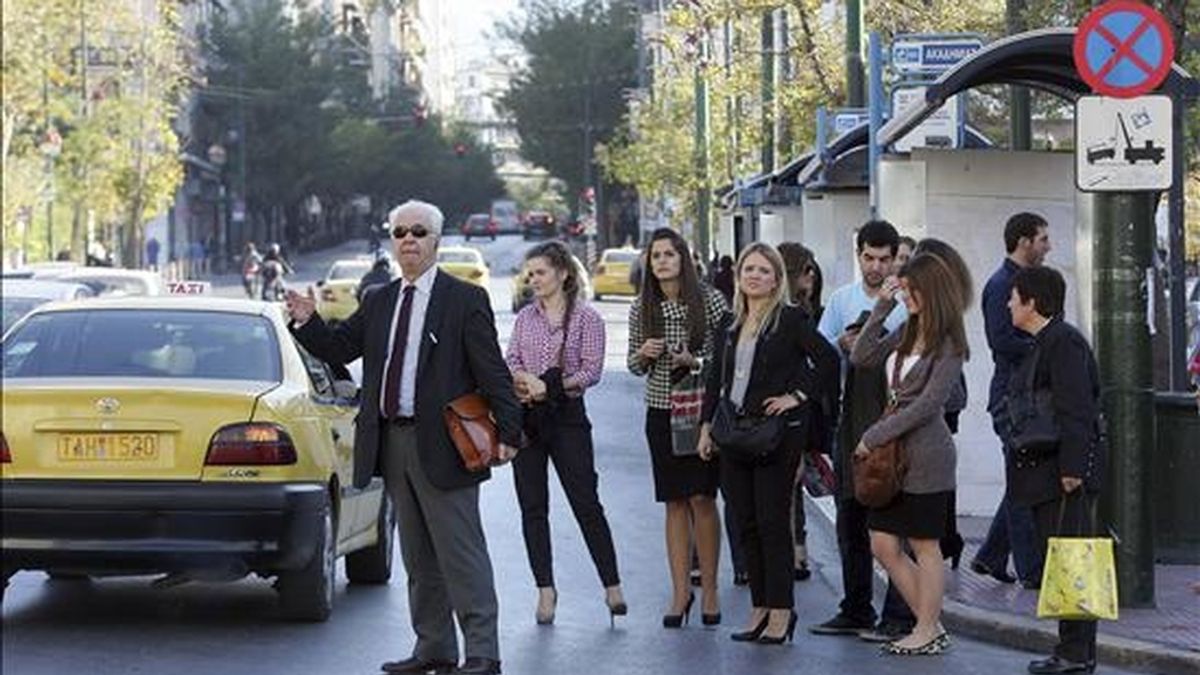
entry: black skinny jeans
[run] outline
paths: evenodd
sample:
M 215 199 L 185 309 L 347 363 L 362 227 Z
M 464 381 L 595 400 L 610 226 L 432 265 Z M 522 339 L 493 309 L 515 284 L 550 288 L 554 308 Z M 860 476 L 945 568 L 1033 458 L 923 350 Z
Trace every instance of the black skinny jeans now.
M 547 420 L 536 438 L 513 459 L 513 474 L 522 516 L 523 534 L 536 585 L 540 587 L 554 586 L 549 518 L 548 462 L 552 461 L 603 585 L 609 587 L 620 583 L 611 531 L 598 496 L 598 477 L 594 467 L 594 452 L 590 424 L 582 399 L 568 399 Z
M 1032 509 L 1036 530 L 1035 548 L 1039 557 L 1044 561 L 1050 537 L 1094 536 L 1089 508 L 1096 495 L 1084 496 L 1080 487 L 1076 492 L 1065 498 L 1065 510 L 1062 500 L 1056 500 L 1036 505 Z M 1059 641 L 1054 650 L 1055 655 L 1074 662 L 1092 662 L 1096 660 L 1097 621 L 1060 620 L 1058 624 Z
M 789 609 L 793 607 L 793 538 L 791 528 L 791 516 L 793 481 L 804 443 L 803 426 L 785 433 L 782 446 L 770 460 L 753 463 L 743 462 L 727 453 L 720 453 L 722 487 L 732 509 L 740 536 L 740 547 L 748 576 L 753 606 L 774 609 Z

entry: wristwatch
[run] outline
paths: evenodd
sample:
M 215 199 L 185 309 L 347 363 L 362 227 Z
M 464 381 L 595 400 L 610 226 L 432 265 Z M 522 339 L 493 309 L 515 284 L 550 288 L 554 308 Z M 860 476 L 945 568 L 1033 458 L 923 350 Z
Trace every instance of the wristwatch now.
M 801 389 L 796 389 L 789 393 L 797 400 L 797 402 L 802 404 L 808 400 L 807 396 Z

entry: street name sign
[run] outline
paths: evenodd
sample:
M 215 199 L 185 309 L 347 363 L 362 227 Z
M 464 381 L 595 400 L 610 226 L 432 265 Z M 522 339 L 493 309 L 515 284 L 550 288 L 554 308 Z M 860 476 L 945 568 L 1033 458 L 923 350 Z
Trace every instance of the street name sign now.
M 856 108 L 840 109 L 835 112 L 833 118 L 833 125 L 834 137 L 839 136 L 857 127 L 862 124 L 869 122 L 869 113 L 866 109 Z
M 917 147 L 957 148 L 959 144 L 959 136 L 960 104 L 958 96 L 954 96 L 924 121 L 903 137 L 894 142 L 892 146 L 895 152 L 906 153 Z M 923 86 L 896 87 L 892 92 L 892 103 L 893 117 L 899 116 L 909 107 L 919 105 L 924 100 L 927 87 Z
M 983 42 L 981 38 L 967 35 L 949 36 L 923 35 L 897 35 L 892 46 L 892 67 L 897 73 L 906 75 L 919 73 L 934 74 L 948 70 L 959 62 L 982 48 Z
M 1116 98 L 1100 96 L 1083 96 L 1076 103 L 1076 183 L 1080 191 L 1097 192 L 1155 191 L 1170 189 L 1173 177 L 1172 132 L 1173 101 L 1168 95 L 1151 95 L 1135 98 Z
M 1175 48 L 1171 26 L 1164 17 L 1151 6 L 1131 0 L 1110 0 L 1090 12 L 1077 28 L 1073 44 L 1074 63 L 1080 76 L 1097 94 L 1118 98 L 1131 98 L 1150 93 L 1160 85 L 1170 72 L 1174 57 Z

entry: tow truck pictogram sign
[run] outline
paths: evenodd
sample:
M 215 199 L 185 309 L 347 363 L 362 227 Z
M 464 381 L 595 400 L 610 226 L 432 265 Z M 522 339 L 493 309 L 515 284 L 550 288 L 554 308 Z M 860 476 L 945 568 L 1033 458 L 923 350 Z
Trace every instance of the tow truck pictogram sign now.
M 1166 96 L 1145 96 L 1127 99 L 1089 96 L 1079 98 L 1076 108 L 1076 155 L 1077 185 L 1080 190 L 1089 192 L 1120 191 L 1165 190 L 1171 186 L 1174 157 L 1171 152 L 1172 125 L 1172 100 Z

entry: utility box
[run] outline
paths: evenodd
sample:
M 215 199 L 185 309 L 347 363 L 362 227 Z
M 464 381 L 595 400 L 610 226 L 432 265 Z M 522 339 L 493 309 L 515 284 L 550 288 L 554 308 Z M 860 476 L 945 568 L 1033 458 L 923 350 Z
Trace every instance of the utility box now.
M 1195 397 L 1189 393 L 1169 392 L 1158 392 L 1155 398 L 1155 413 L 1157 428 L 1157 446 L 1154 453 L 1152 469 L 1154 502 L 1155 558 L 1160 563 L 1193 565 L 1200 564 L 1200 499 L 1197 499 L 1195 482 L 1200 473 L 1200 418 Z

